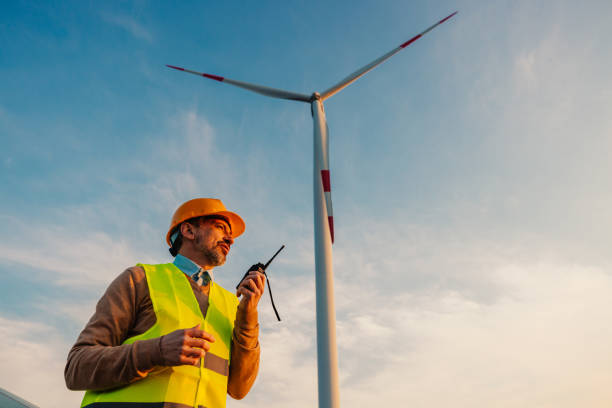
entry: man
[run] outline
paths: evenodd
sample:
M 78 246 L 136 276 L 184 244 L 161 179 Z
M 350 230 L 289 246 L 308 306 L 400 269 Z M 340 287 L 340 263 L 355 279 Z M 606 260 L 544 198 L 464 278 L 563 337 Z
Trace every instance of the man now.
M 259 356 L 257 304 L 264 291 L 265 276 L 262 270 L 251 270 L 239 286 L 235 296 L 214 282 L 212 268 L 223 264 L 236 237 L 244 233 L 245 225 L 240 216 L 227 210 L 219 199 L 197 198 L 181 205 L 174 214 L 166 238 L 175 263 L 156 265 L 139 265 L 129 268 L 113 281 L 97 304 L 96 311 L 69 352 L 65 373 L 67 388 L 74 390 L 87 390 L 81 407 L 197 407 L 216 408 L 225 406 L 226 393 L 237 399 L 243 398 L 251 388 L 258 370 Z

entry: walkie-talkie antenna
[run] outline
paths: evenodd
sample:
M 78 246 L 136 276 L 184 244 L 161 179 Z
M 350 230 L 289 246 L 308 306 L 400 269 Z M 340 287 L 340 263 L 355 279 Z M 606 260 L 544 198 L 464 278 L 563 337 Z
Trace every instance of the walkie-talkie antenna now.
M 270 264 L 280 252 L 284 249 L 285 245 L 282 245 L 280 249 L 274 254 L 268 262 L 264 265 L 263 270 L 265 271 Z

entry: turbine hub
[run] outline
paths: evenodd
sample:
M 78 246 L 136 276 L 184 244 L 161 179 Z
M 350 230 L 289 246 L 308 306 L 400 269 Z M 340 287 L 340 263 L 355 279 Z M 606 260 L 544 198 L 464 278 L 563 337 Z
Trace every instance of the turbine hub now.
M 314 92 L 311 96 L 311 101 L 317 100 L 321 100 L 321 96 L 318 92 Z

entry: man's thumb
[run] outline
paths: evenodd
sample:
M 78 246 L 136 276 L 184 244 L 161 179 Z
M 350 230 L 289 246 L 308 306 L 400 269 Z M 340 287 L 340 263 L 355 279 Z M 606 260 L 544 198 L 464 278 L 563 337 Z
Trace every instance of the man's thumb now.
M 188 333 L 192 333 L 194 331 L 199 329 L 200 327 L 200 323 L 199 323 L 193 327 L 187 329 L 186 332 Z

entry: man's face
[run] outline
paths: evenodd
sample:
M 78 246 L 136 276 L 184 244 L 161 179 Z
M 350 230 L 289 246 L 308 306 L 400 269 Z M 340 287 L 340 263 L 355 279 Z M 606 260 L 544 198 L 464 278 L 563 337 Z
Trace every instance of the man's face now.
M 233 242 L 230 225 L 225 221 L 221 219 L 205 219 L 200 222 L 199 226 L 195 228 L 195 236 L 194 243 L 195 249 L 203 255 L 207 259 L 210 266 L 219 266 L 225 263 L 227 255 Z

